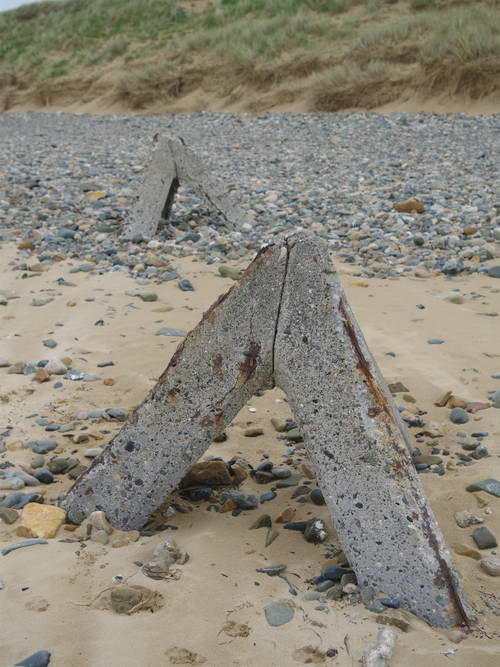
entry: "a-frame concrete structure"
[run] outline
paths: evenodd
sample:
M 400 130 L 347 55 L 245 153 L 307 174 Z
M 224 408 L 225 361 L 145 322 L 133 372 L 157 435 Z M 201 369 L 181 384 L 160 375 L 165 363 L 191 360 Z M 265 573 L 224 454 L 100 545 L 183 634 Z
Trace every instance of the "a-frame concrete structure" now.
M 177 486 L 182 477 L 257 390 L 280 386 L 286 393 L 325 498 L 340 541 L 362 587 L 399 598 L 401 605 L 436 626 L 469 625 L 467 602 L 440 529 L 425 498 L 412 461 L 406 428 L 350 309 L 324 243 L 309 235 L 298 235 L 263 248 L 234 287 L 216 301 L 180 345 L 153 390 L 61 502 L 64 509 L 88 513 L 102 509 L 114 526 L 124 529 L 139 528 Z

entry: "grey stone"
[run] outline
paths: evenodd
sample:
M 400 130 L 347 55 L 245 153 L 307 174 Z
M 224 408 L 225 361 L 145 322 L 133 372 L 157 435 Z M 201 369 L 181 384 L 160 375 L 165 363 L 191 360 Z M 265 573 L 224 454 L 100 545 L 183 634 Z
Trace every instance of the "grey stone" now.
M 335 584 L 332 580 L 324 580 L 326 581 L 322 581 L 317 584 L 316 589 L 319 592 L 325 592 L 329 589 Z
M 269 604 L 264 607 L 264 611 L 266 619 L 269 625 L 273 627 L 278 627 L 291 621 L 294 616 L 294 609 L 288 601 L 282 600 L 284 601 L 276 601 Z
M 472 536 L 476 544 L 479 549 L 486 549 L 493 548 L 497 547 L 497 540 L 493 534 L 486 526 L 482 526 L 482 527 L 475 529 Z
M 316 505 L 321 506 L 326 504 L 323 494 L 320 489 L 313 489 L 310 494 L 310 498 L 312 502 Z
M 469 416 L 465 410 L 457 407 L 452 409 L 449 416 L 451 422 L 457 424 L 466 424 L 469 420 Z
M 308 542 L 317 544 L 325 541 L 328 533 L 327 532 L 325 524 L 323 520 L 318 518 L 313 518 L 307 522 L 304 532 L 304 539 Z
M 143 290 L 126 290 L 126 294 L 130 296 L 135 296 L 139 297 L 142 301 L 147 302 L 153 302 L 158 300 L 158 296 L 157 293 Z
M 500 558 L 496 557 L 489 557 L 487 558 L 481 559 L 480 564 L 481 568 L 488 574 L 495 577 L 500 576 Z
M 120 421 L 125 421 L 127 418 L 128 412 L 125 410 L 121 408 L 109 408 L 105 411 L 109 416 Z
M 277 385 L 285 391 L 343 547 L 360 583 L 367 580 L 377 590 L 400 599 L 402 605 L 431 623 L 444 627 L 467 622 L 468 605 L 434 516 L 426 502 L 409 454 L 411 448 L 405 427 L 354 318 L 323 243 L 312 236 L 301 235 L 264 247 L 236 286 L 217 301 L 194 331 L 187 335 L 149 396 L 131 415 L 120 432 L 62 500 L 61 506 L 89 513 L 100 505 L 113 525 L 127 529 L 140 527 L 176 486 L 184 474 L 255 392 Z M 386 563 L 388 567 L 374 568 L 376 562 Z M 444 604 L 435 605 L 437 595 Z
M 467 510 L 462 511 L 454 513 L 454 519 L 458 526 L 462 528 L 466 528 L 472 525 L 484 523 L 484 519 L 476 516 Z
M 7 524 L 11 524 L 15 522 L 18 518 L 19 514 L 15 509 L 7 507 L 0 507 L 0 518 L 3 522 Z
M 53 339 L 45 339 L 47 340 L 43 340 L 42 342 L 44 346 L 49 348 L 53 348 L 57 347 L 57 342 Z
M 51 451 L 57 447 L 57 442 L 50 440 L 44 441 L 46 440 L 39 440 L 37 441 L 31 441 L 27 442 L 24 446 L 30 449 L 37 454 L 46 454 Z
M 175 195 L 180 184 L 189 186 L 204 200 L 211 210 L 221 215 L 228 225 L 236 228 L 245 223 L 251 224 L 245 213 L 231 195 L 224 191 L 197 155 L 187 148 L 183 140 L 163 135 L 156 135 L 153 140 L 153 149 L 143 172 L 143 181 L 138 190 L 128 218 L 125 223 L 125 237 L 130 238 L 142 238 L 149 239 L 155 235 L 160 220 L 169 218 Z
M 500 278 L 500 265 L 495 266 L 489 267 L 487 273 L 489 277 Z
M 40 650 L 28 657 L 17 663 L 15 663 L 16 667 L 47 667 L 50 662 L 51 652 L 44 650 Z
M 470 492 L 479 491 L 484 491 L 493 495 L 500 498 L 500 481 L 493 478 L 487 478 L 475 483 L 471 484 L 466 487 L 466 490 Z
M 285 467 L 273 467 L 271 472 L 275 478 L 281 479 L 285 479 L 290 478 L 290 477 L 292 473 L 290 469 Z
M 443 344 L 445 342 L 444 339 L 436 338 L 431 339 L 427 340 L 427 343 L 433 345 Z
M 184 330 L 166 327 L 161 327 L 156 331 L 155 335 L 174 336 L 178 336 L 183 337 L 187 335 L 187 332 Z

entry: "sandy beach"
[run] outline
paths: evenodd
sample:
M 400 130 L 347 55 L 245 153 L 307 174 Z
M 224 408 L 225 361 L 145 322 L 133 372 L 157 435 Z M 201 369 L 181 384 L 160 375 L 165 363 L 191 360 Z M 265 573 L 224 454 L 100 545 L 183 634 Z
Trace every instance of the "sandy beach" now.
M 191 555 L 187 563 L 178 567 L 178 579 L 155 581 L 145 576 L 137 563 L 146 562 L 166 533 L 144 536 L 120 548 L 79 540 L 62 526 L 48 544 L 21 549 L 0 558 L 2 640 L 1 663 L 7 667 L 41 649 L 50 650 L 54 667 L 127 667 L 178 664 L 203 664 L 207 667 L 264 667 L 304 664 L 358 665 L 366 646 L 374 641 L 379 624 L 362 603 L 348 596 L 325 604 L 302 597 L 315 588 L 305 583 L 326 565 L 336 563 L 325 544 L 308 544 L 300 534 L 275 525 L 280 535 L 265 548 L 265 530 L 248 530 L 261 511 L 276 518 L 288 507 L 296 508 L 295 521 L 321 516 L 329 527 L 328 545 L 339 546 L 326 509 L 292 499 L 293 488 L 280 490 L 276 499 L 259 509 L 239 514 L 206 512 L 207 502 L 191 502 L 192 511 L 168 516 L 168 523 L 176 526 L 175 541 Z M 474 526 L 460 529 L 452 515 L 464 509 L 483 519 L 494 535 L 500 536 L 500 501 L 490 494 L 466 492 L 467 484 L 500 475 L 500 412 L 493 407 L 470 415 L 469 423 L 457 426 L 449 421 L 450 410 L 433 405 L 447 390 L 467 402 L 488 400 L 488 391 L 500 387 L 491 374 L 500 371 L 499 320 L 483 313 L 500 313 L 500 280 L 484 275 L 419 278 L 411 274 L 398 279 L 360 279 L 354 266 L 336 263 L 341 279 L 369 346 L 388 383 L 402 382 L 408 391 L 396 395 L 396 402 L 412 411 L 421 410 L 424 423 L 436 422 L 442 436 L 433 440 L 434 446 L 450 453 L 443 458 L 447 474 L 420 474 L 420 479 L 447 540 L 479 623 L 460 644 L 451 640 L 449 631 L 436 630 L 408 613 L 409 629 L 398 633 L 391 665 L 404 667 L 456 665 L 462 667 L 494 667 L 499 663 L 500 614 L 498 581 L 481 569 L 478 558 L 498 555 L 498 549 L 478 551 L 471 537 Z M 76 420 L 77 413 L 112 407 L 130 409 L 142 401 L 182 339 L 154 335 L 161 326 L 190 330 L 213 301 L 233 284 L 213 267 L 189 257 L 176 257 L 172 261 L 196 291 L 182 292 L 174 281 L 143 287 L 159 294 L 153 304 L 125 294 L 138 284 L 122 273 L 68 273 L 76 263 L 67 258 L 25 278 L 10 268 L 18 259 L 15 243 L 1 243 L 0 288 L 19 298 L 7 300 L 0 312 L 0 354 L 11 362 L 70 357 L 74 366 L 102 379 L 92 382 L 65 381 L 62 388 L 54 388 L 55 379 L 38 384 L 31 375 L 10 374 L 1 368 L 1 427 L 11 426 L 0 461 L 29 465 L 33 454 L 22 446 L 25 441 L 55 436 L 58 448 L 48 455 L 74 456 L 87 466 L 86 449 L 107 443 L 120 426 L 118 421 Z M 227 430 L 228 440 L 213 444 L 206 453 L 227 460 L 238 455 L 257 467 L 264 452 L 275 462 L 282 460 L 284 447 L 269 419 L 291 417 L 284 394 L 274 389 L 250 401 Z M 153 613 L 146 610 L 127 616 L 96 607 L 95 601 L 116 577 L 161 593 L 164 605 Z M 491 456 L 460 465 L 457 433 L 489 432 L 484 442 Z M 62 434 L 46 434 L 34 421 L 33 414 L 59 424 L 75 423 L 74 435 L 83 427 L 91 440 L 77 445 Z M 292 621 L 280 627 L 269 627 L 262 609 L 274 600 L 290 600 L 295 609 Z M 66 475 L 55 475 L 55 483 L 29 489 L 54 502 L 72 483 Z M 299 593 L 292 597 L 284 580 L 259 573 L 255 569 L 278 563 L 286 564 L 290 580 Z M 16 534 L 21 521 L 0 525 L 2 547 L 24 539 Z M 239 490 L 260 494 L 269 489 L 248 477 Z M 252 438 L 243 436 L 248 426 L 262 428 L 265 434 Z M 54 299 L 42 307 L 31 306 L 33 297 Z M 58 348 L 47 350 L 41 340 L 55 338 Z M 251 260 L 251 255 L 229 265 L 241 269 Z M 446 301 L 450 294 L 463 296 L 462 303 Z M 59 286 L 59 277 L 75 283 L 73 287 Z M 111 360 L 115 365 L 99 369 L 96 364 Z M 443 338 L 444 344 L 428 345 L 431 338 Z M 423 428 L 411 428 L 412 443 Z M 422 443 L 425 454 L 432 448 Z

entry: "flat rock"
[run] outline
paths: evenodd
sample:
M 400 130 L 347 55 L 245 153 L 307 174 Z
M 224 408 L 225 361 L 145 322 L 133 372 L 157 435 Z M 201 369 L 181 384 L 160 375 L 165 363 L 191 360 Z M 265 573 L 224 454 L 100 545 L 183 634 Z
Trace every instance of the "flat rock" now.
M 204 462 L 195 463 L 181 481 L 178 487 L 183 488 L 206 486 L 225 486 L 232 485 L 234 481 L 226 464 L 224 461 L 202 461 Z
M 17 667 L 47 667 L 50 662 L 51 652 L 44 650 L 40 650 L 30 656 L 19 662 L 14 664 Z
M 161 327 L 156 331 L 155 335 L 173 336 L 174 337 L 176 336 L 183 337 L 187 335 L 187 332 L 184 330 L 174 328 L 166 327 Z
M 35 536 L 44 539 L 54 538 L 58 530 L 65 520 L 66 516 L 66 512 L 61 508 L 51 505 L 47 505 L 35 503 L 29 503 L 22 509 L 22 525 L 31 531 Z
M 466 490 L 470 492 L 479 491 L 484 491 L 488 493 L 497 497 L 500 497 L 500 481 L 496 479 L 492 478 L 487 478 L 474 483 L 467 486 Z
M 12 524 L 18 519 L 19 515 L 18 511 L 12 508 L 4 507 L 0 507 L 0 518 L 4 523 L 8 524 Z
M 500 558 L 496 557 L 489 557 L 487 558 L 481 559 L 480 564 L 481 568 L 488 574 L 495 577 L 500 576 Z
M 482 526 L 482 527 L 475 529 L 472 536 L 476 544 L 479 549 L 486 549 L 493 548 L 497 547 L 497 542 L 496 538 L 490 530 L 486 526 Z
M 294 609 L 288 601 L 282 600 L 280 601 L 276 601 L 269 604 L 264 607 L 264 611 L 266 619 L 269 625 L 273 627 L 278 627 L 291 621 L 294 616 Z
M 462 511 L 454 513 L 454 519 L 458 526 L 462 528 L 466 528 L 472 525 L 484 523 L 484 519 L 476 516 L 467 510 Z

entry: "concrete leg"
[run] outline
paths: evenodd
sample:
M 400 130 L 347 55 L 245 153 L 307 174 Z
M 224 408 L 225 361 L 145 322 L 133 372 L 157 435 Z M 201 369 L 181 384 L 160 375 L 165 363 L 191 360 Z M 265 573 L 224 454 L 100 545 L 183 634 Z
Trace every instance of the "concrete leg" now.
M 341 543 L 362 588 L 397 597 L 403 606 L 437 627 L 468 623 L 463 594 L 442 535 L 431 509 L 427 504 L 410 456 L 407 432 L 379 370 L 366 345 L 329 258 L 327 250 L 317 239 L 302 236 L 288 239 L 288 263 L 275 343 L 275 381 L 286 393 L 293 413 L 298 422 Z
M 151 512 L 158 508 L 175 488 L 189 467 L 198 460 L 215 436 L 220 433 L 257 390 L 273 386 L 272 371 L 275 326 L 283 285 L 285 261 L 280 259 L 281 247 L 269 246 L 260 253 L 237 284 L 219 299 L 205 314 L 202 320 L 179 347 L 148 397 L 132 414 L 121 430 L 86 472 L 80 477 L 61 502 L 62 507 L 73 512 L 82 511 L 87 517 L 93 510 L 103 510 L 111 523 L 120 529 L 137 529 L 145 524 Z

